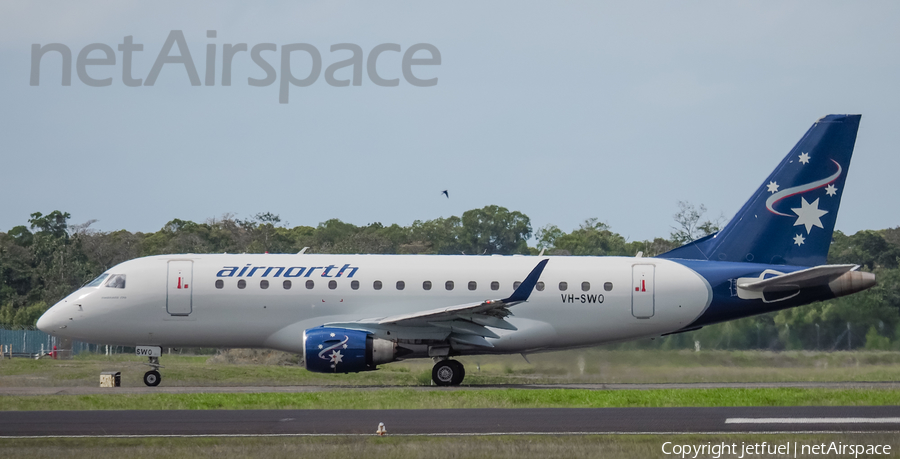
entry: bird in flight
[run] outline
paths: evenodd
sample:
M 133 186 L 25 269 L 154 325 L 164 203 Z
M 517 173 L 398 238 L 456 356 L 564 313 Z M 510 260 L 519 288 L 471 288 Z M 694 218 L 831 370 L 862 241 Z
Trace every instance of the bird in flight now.
M 448 190 L 443 190 L 442 193 L 444 195 L 448 198 L 449 198 Z

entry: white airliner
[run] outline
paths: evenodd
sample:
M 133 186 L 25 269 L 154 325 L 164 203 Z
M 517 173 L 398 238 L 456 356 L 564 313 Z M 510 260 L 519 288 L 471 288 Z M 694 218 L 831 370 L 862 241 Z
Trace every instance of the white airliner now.
M 527 353 L 590 346 L 695 330 L 706 325 L 850 294 L 874 286 L 874 274 L 857 271 L 857 265 L 825 265 L 858 127 L 860 115 L 829 115 L 816 122 L 723 230 L 657 257 L 475 256 L 261 254 L 185 254 L 145 257 L 121 263 L 50 308 L 38 321 L 38 328 L 53 335 L 98 343 L 132 346 L 154 367 L 143 376 L 147 386 L 160 384 L 159 359 L 162 347 L 269 348 L 301 354 L 308 371 L 342 373 L 375 370 L 378 365 L 402 359 L 434 358 L 433 379 L 437 385 L 460 385 L 465 374 L 455 355 Z

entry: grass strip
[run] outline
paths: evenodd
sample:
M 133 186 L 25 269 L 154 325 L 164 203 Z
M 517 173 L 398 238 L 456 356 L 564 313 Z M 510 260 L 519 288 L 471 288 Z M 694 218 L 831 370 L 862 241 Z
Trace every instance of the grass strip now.
M 496 389 L 441 391 L 424 391 L 409 389 L 383 390 L 340 390 L 306 393 L 239 393 L 143 394 L 137 395 L 127 394 L 27 396 L 8 396 L 0 398 L 0 410 L 80 410 L 281 409 L 412 409 L 435 408 L 534 408 L 551 407 L 570 408 L 627 407 L 671 407 L 688 406 L 695 407 L 740 406 L 815 406 L 900 405 L 900 391 L 879 389 L 765 388 L 740 389 L 719 388 L 715 389 L 679 389 L 602 391 L 573 389 Z

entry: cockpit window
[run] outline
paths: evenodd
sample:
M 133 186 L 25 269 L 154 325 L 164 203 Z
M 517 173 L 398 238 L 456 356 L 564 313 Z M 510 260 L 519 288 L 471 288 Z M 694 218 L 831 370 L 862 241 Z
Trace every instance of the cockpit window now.
M 109 275 L 108 273 L 104 273 L 99 276 L 95 279 L 86 285 L 85 287 L 97 287 L 101 285 L 101 284 Z
M 109 279 L 106 284 L 106 288 L 115 288 L 124 289 L 126 284 L 126 274 L 111 274 Z

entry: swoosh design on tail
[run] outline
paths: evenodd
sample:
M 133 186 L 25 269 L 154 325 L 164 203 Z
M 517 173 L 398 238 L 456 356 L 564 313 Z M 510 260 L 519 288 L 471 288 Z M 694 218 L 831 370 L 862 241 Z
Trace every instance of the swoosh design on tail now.
M 792 215 L 779 212 L 773 209 L 773 205 L 784 199 L 797 194 L 823 187 L 835 181 L 842 174 L 842 169 L 839 163 L 832 159 L 832 161 L 838 168 L 837 172 L 833 175 L 824 179 L 795 187 L 789 188 L 776 193 L 769 197 L 766 201 L 766 208 L 775 215 L 793 217 Z

